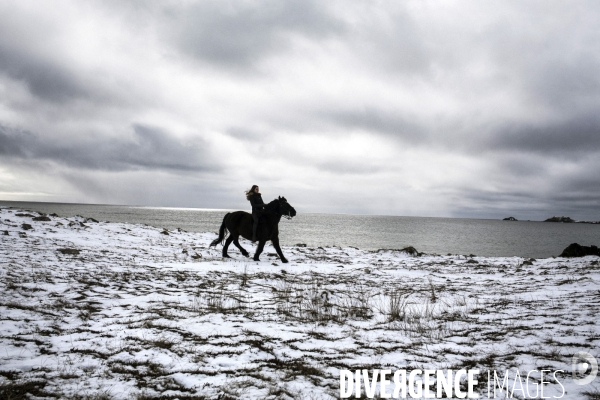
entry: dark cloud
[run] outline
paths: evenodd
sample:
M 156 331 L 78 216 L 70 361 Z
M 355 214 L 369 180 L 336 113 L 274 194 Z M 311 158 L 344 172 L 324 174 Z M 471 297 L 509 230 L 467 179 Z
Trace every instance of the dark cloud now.
M 165 10 L 176 32 L 175 39 L 183 53 L 207 62 L 236 69 L 251 67 L 265 56 L 277 51 L 288 50 L 290 42 L 290 35 L 297 33 L 310 37 L 317 38 L 341 31 L 343 27 L 342 22 L 326 12 L 322 2 L 299 0 L 280 2 L 272 0 L 264 0 L 259 2 L 233 3 L 225 4 L 220 1 L 206 1 L 193 3 L 185 7 Z
M 600 210 L 600 175 L 592 172 L 600 169 L 600 157 L 581 155 L 581 160 L 566 160 L 550 159 L 545 155 L 535 154 L 519 157 L 516 153 L 506 156 L 497 155 L 490 157 L 486 164 L 487 170 L 474 174 L 477 185 L 463 185 L 447 188 L 455 202 L 455 216 L 466 217 L 498 218 L 511 215 L 521 219 L 543 220 L 554 215 L 567 215 L 577 220 L 599 220 L 598 210 Z
M 0 153 L 12 158 L 35 160 L 47 160 L 73 167 L 109 171 L 122 171 L 136 169 L 144 169 L 197 172 L 219 171 L 220 167 L 210 155 L 209 145 L 201 139 L 195 139 L 189 142 L 185 142 L 158 128 L 135 124 L 132 128 L 132 136 L 117 138 L 99 137 L 54 139 L 24 131 L 16 131 L 0 126 Z
M 10 130 L 4 127 L 0 126 L 0 155 L 11 157 L 22 158 L 27 156 L 26 150 L 27 148 L 27 143 L 32 136 L 32 135 L 26 132 L 19 132 L 14 130 Z
M 237 139 L 249 142 L 254 142 L 262 140 L 269 136 L 268 134 L 254 130 L 246 128 L 240 127 L 233 127 L 226 129 L 225 134 Z
M 81 84 L 76 77 L 62 66 L 56 65 L 51 62 L 41 59 L 30 53 L 19 51 L 0 43 L 0 74 L 4 74 L 13 79 L 24 83 L 32 94 L 44 100 L 51 102 L 64 102 L 75 98 L 88 97 L 90 94 L 83 84 Z
M 566 215 L 578 220 L 598 221 L 598 214 L 596 210 L 600 207 L 599 192 L 594 196 L 581 192 L 543 192 L 528 190 L 509 192 L 487 191 L 479 189 L 469 189 L 455 194 L 460 200 L 455 206 L 452 215 L 456 217 L 471 218 L 492 218 L 497 219 L 512 216 L 521 220 L 535 220 L 542 221 L 555 215 Z
M 559 178 L 554 186 L 556 190 L 550 195 L 556 202 L 564 202 L 573 200 L 590 205 L 594 205 L 596 213 L 600 206 L 600 174 L 591 173 L 591 171 L 596 171 L 600 170 L 600 162 L 592 162 L 584 166 L 579 170 L 574 173 L 566 174 Z
M 404 117 L 401 113 L 396 113 L 375 108 L 366 107 L 361 109 L 351 109 L 326 112 L 317 110 L 316 114 L 323 120 L 334 124 L 337 128 L 337 130 L 345 133 L 349 131 L 356 130 L 372 133 L 378 133 L 393 137 L 403 142 L 416 143 L 424 142 L 428 140 L 428 131 L 413 118 Z
M 584 110 L 597 109 L 600 104 L 600 78 L 597 73 L 600 68 L 600 44 L 596 39 L 600 33 L 600 28 L 597 22 L 600 17 L 600 9 L 595 2 L 581 1 L 576 4 L 532 2 L 522 5 L 521 14 L 507 30 L 505 25 L 494 24 L 487 28 L 482 36 L 491 60 L 497 68 L 497 79 L 507 85 L 518 87 L 525 98 L 552 111 L 555 115 L 565 117 Z M 525 16 L 529 14 L 537 15 L 536 22 Z M 521 7 L 511 7 L 515 16 Z
M 321 162 L 315 165 L 319 171 L 328 172 L 336 174 L 349 175 L 347 174 L 356 175 L 370 175 L 384 170 L 384 166 L 378 165 L 373 165 L 372 162 L 367 162 L 362 158 L 354 160 L 330 160 L 325 162 Z
M 554 122 L 544 122 L 536 124 L 526 123 L 511 123 L 497 129 L 491 136 L 485 146 L 492 151 L 500 149 L 524 152 L 548 154 L 550 156 L 580 157 L 582 153 L 591 153 L 600 152 L 600 115 L 595 113 L 590 115 L 580 115 L 566 121 Z
M 0 76 L 4 76 L 24 84 L 33 95 L 48 102 L 61 103 L 74 98 L 88 97 L 91 93 L 80 80 L 77 73 L 69 68 L 68 62 L 61 57 L 66 49 L 57 47 L 55 39 L 61 28 L 60 24 L 44 22 L 37 18 L 32 18 L 20 12 L 19 6 L 9 11 L 0 4 Z
M 593 51 L 571 54 L 555 55 L 547 59 L 540 65 L 532 68 L 529 79 L 525 84 L 531 88 L 531 93 L 536 96 L 536 100 L 543 104 L 547 104 L 560 114 L 574 112 L 583 109 L 600 107 L 600 77 L 597 72 L 600 68 L 600 48 Z
M 399 2 L 390 6 L 385 13 L 373 13 L 367 9 L 359 10 L 365 12 L 354 26 L 348 31 L 346 39 L 355 44 L 354 51 L 361 61 L 369 65 L 372 73 L 383 72 L 397 76 L 410 77 L 414 75 L 428 75 L 436 54 L 432 52 L 433 49 L 426 39 L 426 31 L 430 27 L 422 27 L 408 11 L 405 3 Z
M 512 180 L 516 183 L 525 179 L 533 179 L 542 180 L 547 179 L 550 172 L 546 160 L 543 158 L 525 156 L 521 154 L 504 154 L 496 161 L 500 173 Z

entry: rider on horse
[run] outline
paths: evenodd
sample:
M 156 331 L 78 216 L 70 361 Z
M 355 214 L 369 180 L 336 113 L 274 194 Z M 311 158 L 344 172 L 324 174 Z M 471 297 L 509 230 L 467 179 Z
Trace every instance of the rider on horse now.
M 259 218 L 264 212 L 263 210 L 266 204 L 263 202 L 262 197 L 259 191 L 259 187 L 257 185 L 253 185 L 251 189 L 246 192 L 246 197 L 250 202 L 252 207 L 253 229 L 252 242 L 258 241 L 256 235 L 258 224 Z

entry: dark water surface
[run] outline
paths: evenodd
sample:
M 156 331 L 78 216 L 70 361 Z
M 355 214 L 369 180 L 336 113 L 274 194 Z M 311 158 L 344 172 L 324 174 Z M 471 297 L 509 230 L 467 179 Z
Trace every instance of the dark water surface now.
M 283 245 L 305 243 L 310 246 L 352 246 L 364 249 L 399 248 L 413 246 L 421 252 L 443 254 L 474 254 L 480 256 L 514 256 L 544 258 L 559 255 L 565 247 L 574 242 L 584 245 L 600 245 L 600 225 L 537 222 L 521 221 L 516 222 L 495 220 L 358 215 L 322 214 L 299 214 L 291 221 L 283 219 L 280 224 L 280 239 Z M 195 232 L 217 232 L 223 217 L 229 211 L 198 209 L 55 203 L 0 201 L 0 206 L 9 206 L 47 213 L 54 213 L 66 217 L 81 215 L 103 221 L 141 223 L 168 229 L 180 228 Z

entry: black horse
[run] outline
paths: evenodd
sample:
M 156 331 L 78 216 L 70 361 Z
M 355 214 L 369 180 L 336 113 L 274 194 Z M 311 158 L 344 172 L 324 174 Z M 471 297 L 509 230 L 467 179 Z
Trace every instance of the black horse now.
M 258 247 L 254 256 L 254 261 L 259 261 L 259 257 L 263 250 L 265 243 L 270 239 L 283 264 L 289 262 L 284 256 L 279 245 L 278 230 L 278 224 L 282 216 L 289 218 L 296 216 L 296 211 L 287 201 L 284 197 L 279 197 L 266 205 L 264 209 L 264 214 L 261 218 L 257 230 Z M 224 244 L 222 253 L 224 258 L 229 258 L 227 251 L 232 241 L 245 257 L 249 257 L 249 253 L 240 245 L 238 238 L 241 236 L 251 241 L 252 236 L 253 220 L 251 214 L 243 211 L 236 211 L 225 215 L 219 231 L 219 237 L 212 242 L 209 247 L 215 246 L 224 241 L 226 234 L 226 230 L 229 231 L 229 235 L 226 239 Z

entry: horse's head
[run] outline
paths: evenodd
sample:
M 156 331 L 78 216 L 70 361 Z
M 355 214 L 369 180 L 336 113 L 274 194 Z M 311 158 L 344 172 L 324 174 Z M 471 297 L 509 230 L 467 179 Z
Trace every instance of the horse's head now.
M 279 211 L 284 218 L 290 219 L 295 216 L 296 216 L 296 210 L 289 204 L 285 198 L 286 197 L 278 197 L 277 202 L 278 200 L 279 206 Z

